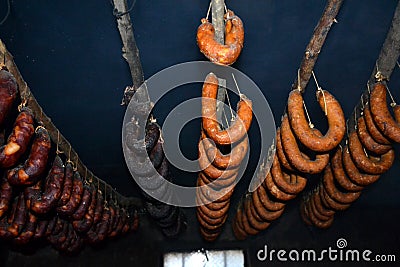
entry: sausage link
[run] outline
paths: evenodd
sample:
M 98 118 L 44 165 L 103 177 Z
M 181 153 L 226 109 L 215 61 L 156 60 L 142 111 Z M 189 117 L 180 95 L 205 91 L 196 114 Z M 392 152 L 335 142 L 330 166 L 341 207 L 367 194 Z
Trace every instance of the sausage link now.
M 288 105 L 288 112 L 291 126 L 296 136 L 300 141 L 303 144 L 310 149 L 317 152 L 328 152 L 337 146 L 343 138 L 345 134 L 346 125 L 343 111 L 338 101 L 326 90 L 317 90 L 317 99 L 322 110 L 324 110 L 328 121 L 329 128 L 324 136 L 318 135 L 317 132 L 310 128 L 305 116 L 303 105 L 303 98 L 299 90 L 294 90 L 289 94 Z
M 386 86 L 382 83 L 376 83 L 374 86 L 372 91 L 370 95 L 370 107 L 373 118 L 377 126 L 382 133 L 387 137 L 395 142 L 400 143 L 400 126 L 399 121 L 396 121 L 391 115 L 387 105 L 386 94 Z M 399 109 L 400 106 L 395 106 L 394 109 Z
M 317 186 L 314 191 L 313 194 L 314 202 L 316 210 L 322 215 L 326 217 L 332 217 L 335 213 L 336 212 L 332 210 L 325 207 L 322 203 L 320 191 L 320 187 L 318 186 Z
M 206 174 L 202 173 L 201 172 L 200 177 L 203 181 L 206 184 L 212 188 L 216 190 L 218 190 L 222 188 L 233 186 L 238 176 L 237 177 L 237 173 L 234 174 L 230 177 L 222 179 L 213 179 L 209 178 Z
M 251 211 L 252 205 L 251 199 L 246 199 L 245 202 L 244 207 L 244 211 L 248 220 L 250 226 L 258 231 L 262 231 L 266 229 L 270 226 L 270 222 L 268 221 L 263 220 L 259 221 L 253 215 Z
M 153 122 L 151 122 L 146 125 L 146 129 L 145 142 L 146 151 L 149 152 L 154 148 L 158 141 L 160 137 L 161 131 L 160 133 L 160 128 L 158 124 Z
M 329 154 L 317 154 L 315 160 L 310 160 L 305 154 L 301 152 L 296 141 L 296 139 L 292 131 L 287 114 L 283 118 L 281 125 L 281 140 L 284 151 L 291 165 L 299 171 L 303 173 L 315 174 L 321 172 L 329 162 Z M 315 134 L 318 136 L 321 134 Z M 314 130 L 315 132 L 318 130 Z
M 45 170 L 47 163 L 48 158 L 51 145 L 50 137 L 46 129 L 41 127 L 36 130 L 36 136 L 31 149 L 30 154 L 28 158 L 25 162 L 23 166 L 19 166 L 15 168 L 8 171 L 7 176 L 9 182 L 13 185 L 31 185 L 37 182 L 37 181 Z
M 350 207 L 350 204 L 345 204 L 338 202 L 331 198 L 327 192 L 326 188 L 323 186 L 321 186 L 322 193 L 323 197 L 326 202 L 327 206 L 333 210 L 337 211 L 341 211 L 345 210 Z
M 163 148 L 162 146 L 163 142 L 160 138 L 154 147 L 151 151 L 149 155 L 149 158 L 155 169 L 159 168 L 163 161 L 165 157 L 164 155 Z
M 40 238 L 44 237 L 46 230 L 49 224 L 50 220 L 49 218 L 45 218 L 41 219 L 38 219 L 38 220 L 34 235 L 34 239 L 42 239 Z
M 81 200 L 84 190 L 83 184 L 80 176 L 78 172 L 75 172 L 74 175 L 73 180 L 73 184 L 71 196 L 69 200 L 65 205 L 57 207 L 57 212 L 65 216 L 69 216 L 73 214 L 78 207 L 81 201 Z
M 222 170 L 217 168 L 209 161 L 204 149 L 203 140 L 200 140 L 199 145 L 198 143 L 198 148 L 199 160 L 198 158 L 200 168 L 206 175 L 212 179 L 227 179 L 231 177 L 236 174 L 237 174 L 237 169 L 226 169 Z
M 338 184 L 346 190 L 353 192 L 357 192 L 362 190 L 364 187 L 352 182 L 344 169 L 344 164 L 342 160 L 342 149 L 337 149 L 336 153 L 334 155 L 331 159 L 331 164 L 334 177 Z
M 323 178 L 323 184 L 326 191 L 331 198 L 337 202 L 344 204 L 348 204 L 352 203 L 356 200 L 358 199 L 361 194 L 362 191 L 354 192 L 342 192 L 335 186 L 333 174 L 330 165 L 328 165 L 325 170 L 325 172 Z
M 349 147 L 350 153 L 354 162 L 359 169 L 367 173 L 372 174 L 382 174 L 388 170 L 389 170 L 392 165 L 394 161 L 395 154 L 393 149 L 389 150 L 389 151 L 382 155 L 381 155 L 379 159 L 375 159 L 371 156 L 367 156 L 358 137 L 356 132 L 351 132 L 349 138 Z
M 217 64 L 226 65 L 230 65 L 234 63 L 237 59 L 240 54 L 243 47 L 244 39 L 244 30 L 243 23 L 239 17 L 235 15 L 232 11 L 228 11 L 226 18 L 227 21 L 225 27 L 225 44 L 218 43 L 215 39 L 215 31 L 214 26 L 210 23 L 205 18 L 201 19 L 201 24 L 198 28 L 197 33 L 197 43 L 199 47 L 201 52 L 212 62 Z
M 266 221 L 270 221 L 270 222 L 275 220 L 281 216 L 284 210 L 285 206 L 284 204 L 282 208 L 282 209 L 275 211 L 268 210 L 262 203 L 257 194 L 254 195 L 256 196 L 252 196 L 252 199 L 254 206 L 256 212 L 262 220 Z
M 78 207 L 77 208 L 71 216 L 73 220 L 81 220 L 84 216 L 88 210 L 89 207 L 91 203 L 92 194 L 92 190 L 90 186 L 85 185 L 83 191 L 82 197 Z
M 12 222 L 8 228 L 8 232 L 14 237 L 18 237 L 26 223 L 27 217 L 27 210 L 25 198 L 23 193 L 22 193 L 18 196 L 18 200 L 16 209 L 14 217 Z
M 248 235 L 247 234 L 243 229 L 243 227 L 241 221 L 242 214 L 242 210 L 239 208 L 236 212 L 235 219 L 234 217 L 234 221 L 232 224 L 235 237 L 239 240 L 244 240 L 246 239 Z
M 277 186 L 278 188 L 288 194 L 299 194 L 305 188 L 307 181 L 307 179 L 299 175 L 293 174 L 288 174 L 284 172 L 281 168 L 280 163 L 278 159 L 278 157 L 275 153 L 271 171 L 273 181 Z M 296 181 L 294 184 L 290 182 L 290 176 L 294 176 Z M 286 178 L 287 175 L 289 179 Z
M 208 137 L 210 137 L 217 145 L 228 145 L 237 142 L 245 136 L 252 122 L 252 101 L 248 99 L 242 94 L 237 107 L 237 115 L 234 121 L 227 130 L 220 131 L 218 121 L 216 117 L 216 108 L 217 102 L 216 100 L 218 88 L 218 80 L 215 74 L 211 73 L 207 75 L 207 76 L 202 89 L 202 126 Z
M 205 174 L 199 173 L 199 179 L 197 179 L 197 186 L 200 186 L 199 190 L 201 190 L 203 195 L 210 201 L 217 201 L 221 202 L 225 201 L 229 199 L 233 193 L 234 188 L 233 186 L 223 187 L 225 188 L 220 188 L 220 190 L 215 190 L 209 186 L 206 185 L 201 177 L 201 176 Z
M 279 161 L 284 168 L 290 171 L 295 171 L 295 170 L 290 164 L 284 152 L 284 151 L 281 140 L 281 132 L 280 127 L 279 127 L 276 132 L 276 153 L 278 157 Z
M 5 69 L 4 68 L 0 70 L 0 127 L 2 127 L 5 120 L 16 98 L 18 90 L 18 86 L 15 77 L 9 72 Z
M 94 213 L 93 224 L 96 224 L 101 220 L 104 206 L 104 201 L 103 194 L 99 189 L 97 192 L 97 198 L 96 205 Z
M 24 106 L 15 121 L 12 132 L 8 138 L 6 144 L 0 148 L 0 167 L 4 168 L 8 168 L 14 166 L 25 152 L 29 144 L 30 140 L 34 133 L 34 128 L 33 123 L 34 123 L 32 111 Z
M 296 194 L 288 194 L 279 189 L 277 186 L 273 181 L 271 172 L 268 172 L 267 177 L 266 175 L 265 183 L 266 187 L 271 194 L 272 195 L 276 198 L 281 201 L 288 201 L 295 198 L 296 196 Z
M 240 165 L 248 150 L 248 137 L 243 138 L 240 142 L 233 147 L 230 153 L 226 155 L 222 154 L 216 146 L 214 142 L 206 137 L 201 140 L 203 144 L 205 152 L 209 161 L 216 167 L 220 169 L 227 169 L 227 168 L 231 169 L 236 168 Z
M 30 206 L 31 210 L 38 214 L 43 214 L 47 213 L 56 206 L 61 196 L 62 192 L 62 187 L 64 183 L 64 167 L 61 158 L 57 155 L 53 163 L 53 165 L 48 175 L 46 185 L 44 189 L 44 193 L 40 196 L 33 199 Z
M 316 194 L 311 194 L 308 200 L 309 209 L 313 214 L 317 220 L 322 221 L 326 221 L 331 219 L 333 217 L 331 216 L 327 216 L 324 214 L 319 212 L 319 211 L 316 206 L 315 201 Z
M 9 183 L 6 175 L 3 175 L 1 182 L 0 193 L 0 218 L 2 218 L 6 212 L 7 212 L 11 201 L 13 190 L 12 186 Z
M 243 228 L 244 231 L 249 235 L 255 235 L 259 233 L 259 231 L 251 226 L 247 217 L 245 209 L 245 203 L 242 203 L 242 210 L 243 210 L 241 214 L 242 215 L 241 217 Z
M 269 197 L 268 193 L 263 185 L 260 185 L 252 195 L 253 199 L 254 204 L 255 203 L 259 201 L 265 209 L 272 211 L 278 211 L 284 208 L 285 207 L 285 203 L 278 201 L 274 201 Z
M 368 103 L 363 110 L 363 115 L 365 119 L 365 123 L 368 131 L 373 139 L 378 143 L 385 145 L 390 145 L 391 143 L 391 141 L 386 138 L 380 131 L 376 125 L 370 110 L 370 106 Z
M 72 193 L 73 181 L 73 175 L 74 173 L 73 168 L 70 162 L 67 162 L 66 167 L 65 165 L 64 182 L 62 188 L 62 193 L 60 198 L 57 204 L 59 206 L 63 206 L 67 204 L 70 198 Z
M 367 129 L 366 126 L 364 117 L 360 117 L 359 119 L 358 117 L 357 128 L 357 133 L 360 140 L 363 146 L 369 151 L 375 154 L 380 155 L 384 154 L 389 151 L 392 147 L 391 145 L 387 145 L 381 144 L 377 142 L 372 138 Z
M 72 223 L 74 230 L 80 233 L 84 233 L 88 231 L 91 226 L 92 228 L 93 222 L 94 214 L 97 202 L 97 190 L 92 187 L 91 188 L 92 196 L 90 204 L 84 216 L 81 220 L 74 220 Z
M 361 173 L 354 163 L 347 146 L 345 146 L 342 153 L 343 161 L 343 165 L 349 179 L 354 183 L 361 186 L 366 186 L 371 184 L 375 182 L 379 179 L 380 175 L 374 175 L 365 173 Z
M 313 225 L 319 228 L 324 229 L 328 228 L 332 225 L 334 217 L 333 216 L 329 219 L 325 221 L 321 220 L 318 219 L 313 212 L 310 201 L 308 201 L 305 205 L 305 209 L 309 211 L 307 213 L 309 217 L 309 218 Z
M 219 210 L 226 206 L 229 201 L 229 199 L 225 201 L 219 202 L 215 201 L 207 204 L 204 203 L 208 202 L 207 200 L 200 189 L 196 189 L 196 197 L 199 204 L 207 206 L 207 208 L 211 209 L 212 210 Z

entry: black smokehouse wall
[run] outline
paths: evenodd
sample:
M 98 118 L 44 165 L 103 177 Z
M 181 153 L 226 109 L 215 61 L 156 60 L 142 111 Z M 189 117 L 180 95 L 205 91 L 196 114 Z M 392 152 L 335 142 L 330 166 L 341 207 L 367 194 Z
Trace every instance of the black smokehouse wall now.
M 122 120 L 125 110 L 120 104 L 123 90 L 131 81 L 128 67 L 121 55 L 121 43 L 110 1 L 26 1 L 11 1 L 11 12 L 4 24 L 0 26 L 0 37 L 11 53 L 24 78 L 46 113 L 78 152 L 81 158 L 95 174 L 113 185 L 121 194 L 138 196 L 138 190 L 125 165 L 121 144 Z M 351 247 L 370 250 L 383 254 L 398 253 L 400 234 L 397 221 L 400 204 L 398 196 L 400 164 L 397 157 L 394 165 L 377 183 L 367 188 L 349 210 L 338 214 L 332 227 L 327 230 L 310 229 L 303 224 L 298 213 L 299 198 L 291 202 L 282 217 L 262 234 L 243 242 L 234 241 L 230 233 L 214 244 L 203 243 L 197 231 L 198 226 L 192 209 L 186 209 L 189 223 L 188 233 L 173 241 L 164 240 L 153 223 L 145 217 L 138 232 L 95 249 L 86 249 L 80 256 L 72 258 L 60 256 L 50 248 L 33 251 L 17 252 L 5 245 L 1 248 L 1 266 L 41 266 L 55 263 L 61 266 L 82 266 L 119 264 L 142 266 L 158 266 L 162 252 L 187 249 L 212 248 L 243 248 L 250 266 L 266 266 L 267 262 L 256 261 L 255 254 L 265 245 L 277 248 L 322 248 L 335 245 L 337 238 L 345 238 Z M 241 17 L 245 25 L 245 46 L 238 60 L 233 66 L 248 75 L 259 87 L 267 99 L 274 114 L 275 120 L 279 122 L 292 84 L 308 41 L 325 5 L 325 1 L 297 1 L 249 0 L 245 1 L 226 1 L 227 5 Z M 373 68 L 389 27 L 397 1 L 354 0 L 345 2 L 322 50 L 314 70 L 321 86 L 333 93 L 340 102 L 347 118 L 357 103 Z M 147 1 L 137 0 L 131 14 L 145 78 L 149 78 L 160 70 L 178 63 L 205 59 L 196 46 L 196 30 L 208 7 L 208 1 Z M 176 105 L 189 98 L 201 95 L 201 84 L 176 89 L 155 106 L 155 114 L 160 123 Z M 190 158 L 196 158 L 200 121 L 193 121 L 181 134 L 183 153 Z M 259 139 L 256 133 L 250 132 L 252 151 L 245 181 L 241 181 L 235 195 L 236 201 L 244 191 L 257 163 Z M 307 106 L 317 127 L 327 128 L 322 113 L 314 99 L 316 85 L 311 80 L 306 93 Z M 196 175 L 173 169 L 173 174 L 178 184 L 195 185 Z M 395 98 L 399 99 L 400 71 L 397 67 L 393 73 L 389 85 Z M 6 12 L 7 0 L 0 0 L 0 19 Z M 224 231 L 230 231 L 228 223 Z M 399 156 L 398 145 L 395 156 Z

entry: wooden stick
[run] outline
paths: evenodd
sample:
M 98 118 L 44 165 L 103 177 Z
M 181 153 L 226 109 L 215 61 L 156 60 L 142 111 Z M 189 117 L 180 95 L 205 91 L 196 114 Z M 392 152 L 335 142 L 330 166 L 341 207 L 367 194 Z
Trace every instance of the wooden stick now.
M 400 0 L 394 13 L 391 25 L 381 49 L 380 53 L 377 60 L 367 84 L 372 91 L 373 85 L 377 80 L 381 80 L 385 82 L 389 80 L 394 68 L 396 67 L 396 63 L 400 55 Z M 348 126 L 349 130 L 355 129 L 356 120 L 360 115 L 365 104 L 368 103 L 370 91 L 366 89 L 361 96 L 361 100 L 359 102 L 356 106 L 351 116 L 348 120 Z
M 311 39 L 306 49 L 300 66 L 300 70 L 299 74 L 300 78 L 299 82 L 296 72 L 296 77 L 294 82 L 292 85 L 292 89 L 299 89 L 303 94 L 311 76 L 311 73 L 318 58 L 320 52 L 333 23 L 336 21 L 335 19 L 339 11 L 342 4 L 343 0 L 329 0 L 325 8 L 324 12 L 319 21 L 314 31 Z
M 127 62 L 129 66 L 132 78 L 133 87 L 127 87 L 124 92 L 124 96 L 122 101 L 122 105 L 128 105 L 133 95 L 139 87 L 143 84 L 144 80 L 144 76 L 142 67 L 140 59 L 139 50 L 136 44 L 134 36 L 134 32 L 129 13 L 130 11 L 127 4 L 127 0 L 113 0 L 114 9 L 113 13 L 117 20 L 118 28 L 121 38 L 123 46 L 122 49 L 122 56 Z M 148 99 L 148 92 L 146 88 L 144 91 L 137 96 L 142 102 L 146 102 Z
M 215 29 L 215 38 L 219 43 L 224 44 L 224 32 L 225 28 L 224 21 L 224 0 L 212 0 L 212 23 Z M 216 113 L 217 119 L 221 125 L 223 124 L 222 115 L 224 110 L 224 106 L 226 91 L 225 86 L 226 88 L 226 80 L 218 78 L 219 86 L 217 96 L 217 104 Z M 226 126 L 229 127 L 229 125 Z
M 120 205 L 129 207 L 142 205 L 140 200 L 136 198 L 128 198 L 123 196 L 114 190 L 113 187 L 102 180 L 92 173 L 83 163 L 76 152 L 67 140 L 60 132 L 52 122 L 50 118 L 45 114 L 30 90 L 26 82 L 25 82 L 16 65 L 11 54 L 7 50 L 1 39 L 0 42 L 0 58 L 6 60 L 5 64 L 7 68 L 15 77 L 19 88 L 19 93 L 22 101 L 26 100 L 26 106 L 31 109 L 37 122 L 46 128 L 54 144 L 58 144 L 59 149 L 73 162 L 74 166 L 81 175 L 86 175 L 87 179 L 93 178 L 93 184 L 99 187 L 103 192 L 107 192 L 108 197 L 112 196 L 117 199 L 117 200 Z

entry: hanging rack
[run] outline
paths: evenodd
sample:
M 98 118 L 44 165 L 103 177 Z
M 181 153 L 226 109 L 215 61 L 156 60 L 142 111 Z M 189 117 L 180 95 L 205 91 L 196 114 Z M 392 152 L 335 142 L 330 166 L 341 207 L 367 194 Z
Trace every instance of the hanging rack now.
M 19 93 L 22 101 L 26 102 L 26 106 L 31 109 L 37 122 L 47 129 L 51 139 L 57 146 L 58 150 L 68 154 L 69 159 L 73 161 L 74 167 L 81 175 L 85 174 L 89 177 L 93 177 L 93 184 L 97 186 L 103 192 L 107 191 L 108 194 L 114 194 L 119 203 L 131 207 L 142 206 L 140 199 L 122 196 L 110 185 L 93 174 L 83 163 L 76 152 L 68 141 L 60 132 L 56 127 L 48 116 L 44 113 L 42 108 L 36 100 L 27 84 L 20 73 L 13 59 L 13 56 L 8 51 L 4 43 L 0 39 L 0 58 L 5 58 L 5 65 L 9 71 L 13 74 L 17 82 L 19 89 Z

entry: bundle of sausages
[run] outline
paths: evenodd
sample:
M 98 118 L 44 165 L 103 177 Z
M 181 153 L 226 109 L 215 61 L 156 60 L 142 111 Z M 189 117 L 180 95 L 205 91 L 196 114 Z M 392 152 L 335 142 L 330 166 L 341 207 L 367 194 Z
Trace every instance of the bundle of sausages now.
M 384 83 L 379 82 L 374 85 L 369 97 L 369 102 L 364 107 L 359 117 L 354 121 L 355 129 L 349 129 L 348 139 L 345 146 L 338 149 L 330 161 L 330 163 L 325 169 L 323 178 L 319 185 L 303 199 L 300 210 L 303 219 L 306 224 L 315 226 L 319 228 L 327 228 L 332 224 L 335 212 L 347 209 L 352 203 L 358 199 L 363 189 L 378 180 L 380 176 L 388 170 L 393 164 L 395 155 L 392 144 L 400 142 L 400 105 L 393 105 L 394 119 L 388 108 L 386 97 L 386 87 Z
M 329 92 L 322 90 L 317 90 L 317 99 L 321 107 L 325 112 L 329 126 L 327 133 L 323 135 L 307 122 L 303 107 L 303 99 L 299 90 L 295 90 L 290 93 L 288 101 L 287 112 L 282 119 L 281 126 L 277 129 L 275 154 L 268 159 L 273 161 L 271 170 L 264 170 L 267 161 L 262 164 L 257 176 L 260 186 L 253 192 L 246 195 L 245 199 L 241 201 L 232 225 L 236 239 L 243 240 L 249 235 L 255 235 L 269 227 L 270 223 L 280 217 L 284 210 L 286 202 L 296 197 L 305 187 L 307 182 L 306 175 L 317 174 L 324 170 L 329 161 L 329 151 L 336 147 L 341 141 L 345 133 L 345 120 L 343 112 L 339 103 Z M 312 160 L 311 153 L 315 155 Z
M 197 33 L 197 43 L 201 51 L 211 62 L 222 65 L 231 65 L 236 61 L 240 54 L 243 47 L 244 39 L 244 30 L 243 23 L 239 17 L 232 12 L 234 11 L 228 10 L 224 17 L 226 22 L 225 27 L 225 44 L 221 44 L 215 40 L 215 30 L 213 25 L 205 18 L 201 19 L 201 24 L 198 28 Z
M 228 129 L 221 131 L 216 116 L 216 100 L 218 88 L 218 80 L 214 73 L 210 73 L 206 78 L 202 92 L 202 128 L 201 137 L 198 145 L 199 153 L 199 165 L 202 170 L 199 174 L 196 191 L 197 211 L 197 217 L 200 224 L 200 232 L 204 239 L 208 241 L 214 241 L 222 231 L 222 227 L 226 220 L 230 202 L 230 198 L 233 192 L 240 165 L 248 150 L 248 141 L 247 132 L 251 124 L 252 118 L 252 102 L 243 95 L 238 103 L 237 116 L 235 120 Z M 229 154 L 220 153 L 223 146 L 231 146 L 231 150 Z
M 2 177 L 0 183 L 0 238 L 18 245 L 26 245 L 38 239 L 45 239 L 57 249 L 66 253 L 77 253 L 85 242 L 93 244 L 103 240 L 107 237 L 115 237 L 138 227 L 138 218 L 135 211 L 128 211 L 113 202 L 108 204 L 103 196 L 102 192 L 86 181 L 82 181 L 81 177 L 69 161 L 65 167 L 63 161 L 58 154 L 54 159 L 49 170 L 47 166 L 52 156 L 51 149 L 52 143 L 48 132 L 43 126 L 37 126 L 35 131 L 35 120 L 32 111 L 21 104 L 18 108 L 18 114 L 5 144 L 0 147 L 0 172 Z M 3 68 L 0 72 L 0 126 L 3 131 L 6 127 L 5 119 L 10 119 L 16 98 L 18 86 L 12 74 Z
M 175 197 L 172 190 L 168 186 L 168 182 L 172 181 L 169 171 L 169 163 L 163 152 L 163 146 L 162 132 L 160 127 L 155 121 L 151 121 L 146 124 L 145 133 L 140 133 L 139 121 L 148 121 L 142 114 L 150 114 L 142 111 L 151 108 L 150 102 L 143 103 L 136 100 L 136 98 L 132 98 L 130 105 L 133 109 L 133 113 L 132 121 L 126 124 L 126 150 L 127 162 L 131 167 L 137 178 L 138 183 L 147 190 L 151 191 L 150 195 L 143 191 L 141 191 L 144 198 L 144 206 L 151 218 L 155 220 L 160 227 L 163 234 L 170 238 L 177 237 L 186 227 L 186 219 L 180 208 L 157 200 L 158 199 L 170 200 Z

